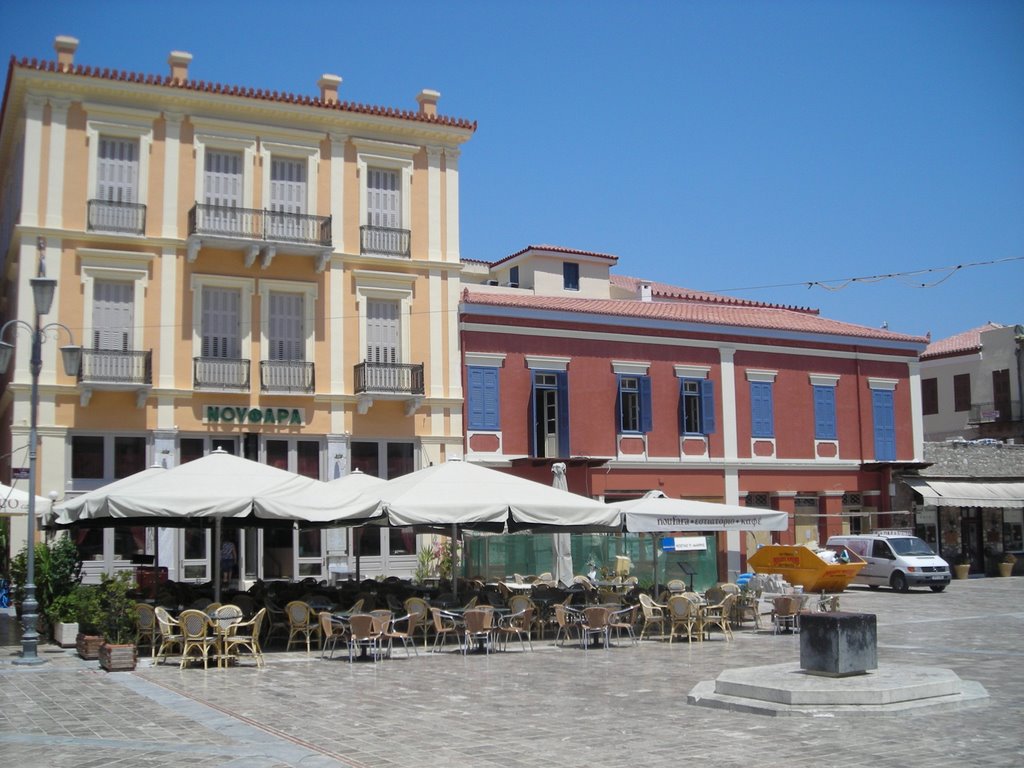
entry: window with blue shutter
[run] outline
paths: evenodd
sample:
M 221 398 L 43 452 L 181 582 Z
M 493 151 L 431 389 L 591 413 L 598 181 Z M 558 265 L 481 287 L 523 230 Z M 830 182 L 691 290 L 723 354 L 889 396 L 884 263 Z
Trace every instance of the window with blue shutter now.
M 837 440 L 835 401 L 835 387 L 827 386 L 813 386 L 813 392 L 815 427 L 815 439 L 822 440 Z
M 469 407 L 469 429 L 476 430 L 500 430 L 498 368 L 491 367 L 469 366 L 467 370 Z
M 774 438 L 774 433 L 772 382 L 750 381 L 750 388 L 752 425 L 751 432 L 753 438 Z
M 650 376 L 618 375 L 618 396 L 617 400 L 618 430 L 619 434 L 630 433 L 646 433 L 652 430 L 651 403 L 651 385 Z
M 715 415 L 714 386 L 712 381 L 705 379 L 683 378 L 680 382 L 680 428 L 683 435 L 709 435 L 715 431 Z
M 892 390 L 872 389 L 872 405 L 875 449 L 875 461 L 894 461 L 896 457 L 894 403 Z
M 531 426 L 531 456 L 549 458 L 569 456 L 569 412 L 567 374 L 565 371 L 534 371 L 530 405 Z

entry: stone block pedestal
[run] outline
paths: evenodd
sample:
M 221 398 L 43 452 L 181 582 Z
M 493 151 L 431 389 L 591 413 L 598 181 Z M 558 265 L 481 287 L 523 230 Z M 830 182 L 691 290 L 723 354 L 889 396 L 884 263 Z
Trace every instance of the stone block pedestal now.
M 800 668 L 807 673 L 835 677 L 863 674 L 878 667 L 877 658 L 877 637 L 876 618 L 875 614 L 840 612 L 823 612 L 819 613 L 802 613 L 800 619 Z

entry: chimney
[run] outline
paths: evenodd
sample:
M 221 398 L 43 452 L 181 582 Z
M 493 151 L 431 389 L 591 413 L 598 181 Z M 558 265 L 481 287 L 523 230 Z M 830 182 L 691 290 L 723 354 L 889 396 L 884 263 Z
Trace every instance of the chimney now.
M 652 302 L 652 288 L 651 284 L 647 283 L 642 283 L 640 286 L 640 300 L 644 302 Z
M 336 104 L 338 101 L 338 91 L 342 81 L 342 77 L 332 74 L 324 73 L 317 83 L 320 89 L 320 99 L 323 104 Z
M 419 113 L 422 115 L 433 116 L 437 116 L 437 103 L 441 95 L 437 90 L 424 89 L 417 95 L 416 99 L 419 104 Z
M 58 69 L 65 69 L 69 68 L 73 65 L 75 53 L 79 44 L 79 40 L 73 37 L 60 35 L 54 38 L 54 48 L 57 54 Z
M 170 68 L 170 76 L 172 80 L 183 82 L 188 81 L 188 69 L 193 57 L 191 53 L 180 51 L 172 51 L 169 56 L 168 61 Z

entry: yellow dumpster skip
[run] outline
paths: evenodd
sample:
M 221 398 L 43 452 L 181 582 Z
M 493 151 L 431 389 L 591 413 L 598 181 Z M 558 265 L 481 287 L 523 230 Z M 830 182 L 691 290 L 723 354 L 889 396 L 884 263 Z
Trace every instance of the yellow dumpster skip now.
M 866 563 L 855 554 L 846 549 L 850 563 L 829 563 L 823 560 L 813 551 L 805 546 L 767 545 L 758 549 L 747 561 L 755 573 L 770 573 L 779 574 L 792 585 L 802 586 L 805 592 L 842 592 L 850 583 Z

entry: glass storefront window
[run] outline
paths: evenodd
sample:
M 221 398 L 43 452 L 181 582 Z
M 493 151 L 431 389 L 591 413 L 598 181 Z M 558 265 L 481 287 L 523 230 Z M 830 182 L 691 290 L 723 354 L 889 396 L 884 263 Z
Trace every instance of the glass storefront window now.
M 146 540 L 146 528 L 141 526 L 119 526 L 114 529 L 114 551 L 116 557 L 126 560 L 131 560 L 134 555 L 145 554 Z
M 71 437 L 71 478 L 100 479 L 104 478 L 104 438 L 100 436 L 83 436 L 79 435 Z
M 320 443 L 317 441 L 297 441 L 297 473 L 301 475 L 315 479 L 320 479 Z
M 284 470 L 288 470 L 288 442 L 285 440 L 267 440 L 265 446 L 266 464 L 273 467 Z
M 205 559 L 207 555 L 206 548 L 206 531 L 201 529 L 195 529 L 187 528 L 183 530 L 184 536 L 184 559 L 191 560 Z
M 355 535 L 358 539 L 358 547 L 357 551 L 360 557 L 369 557 L 380 556 L 381 552 L 381 529 L 376 526 L 366 526 L 355 529 Z
M 114 479 L 124 478 L 143 470 L 146 466 L 146 439 L 142 437 L 114 437 Z
M 76 546 L 81 557 L 85 560 L 101 558 L 103 554 L 103 528 L 91 528 L 89 529 L 79 529 L 73 533 Z
M 395 555 L 416 555 L 416 538 L 413 528 L 409 527 L 401 528 L 389 528 L 389 536 L 390 554 Z
M 298 554 L 299 558 L 308 557 L 320 557 L 321 551 L 321 531 L 317 529 L 311 530 L 300 530 L 298 533 L 298 545 L 299 549 Z
M 182 438 L 179 443 L 180 455 L 180 463 L 183 464 L 203 457 L 204 440 L 200 438 Z

